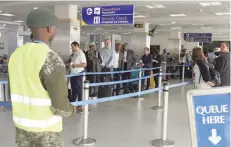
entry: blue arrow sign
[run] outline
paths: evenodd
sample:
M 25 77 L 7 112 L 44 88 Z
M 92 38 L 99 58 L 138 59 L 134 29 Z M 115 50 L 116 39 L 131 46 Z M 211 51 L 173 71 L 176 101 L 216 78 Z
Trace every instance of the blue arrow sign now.
M 212 40 L 212 33 L 184 33 L 184 40 L 187 42 L 211 42 Z
M 230 147 L 231 143 L 230 140 L 231 134 L 230 119 L 231 115 L 230 111 L 231 109 L 230 105 L 231 103 L 230 98 L 231 94 L 230 87 L 228 88 L 223 88 L 204 90 L 196 90 L 188 92 L 188 100 L 190 116 L 190 124 L 191 128 L 192 138 L 193 147 Z
M 113 6 L 106 6 L 90 7 L 82 8 L 82 25 L 93 25 L 112 24 L 133 24 L 134 22 L 134 5 L 117 5 Z

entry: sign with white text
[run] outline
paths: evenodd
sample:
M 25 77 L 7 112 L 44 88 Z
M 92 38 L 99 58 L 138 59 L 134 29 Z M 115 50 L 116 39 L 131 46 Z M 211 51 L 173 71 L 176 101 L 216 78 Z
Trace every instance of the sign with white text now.
M 92 7 L 88 7 L 82 8 L 82 22 L 81 22 L 83 26 L 86 25 L 98 25 L 121 24 L 133 24 L 134 22 L 134 5 L 117 5 L 113 6 L 104 6 Z
M 230 121 L 231 115 L 230 110 L 231 112 L 231 100 L 230 102 L 231 91 L 230 87 L 225 87 L 223 88 L 217 88 L 202 90 L 193 90 L 188 92 L 188 106 L 189 110 L 190 124 L 192 140 L 192 147 L 230 147 L 231 145 L 230 139 L 231 135 L 231 129 L 230 125 L 231 125 Z
M 212 40 L 212 33 L 184 33 L 184 40 L 187 42 L 211 42 Z

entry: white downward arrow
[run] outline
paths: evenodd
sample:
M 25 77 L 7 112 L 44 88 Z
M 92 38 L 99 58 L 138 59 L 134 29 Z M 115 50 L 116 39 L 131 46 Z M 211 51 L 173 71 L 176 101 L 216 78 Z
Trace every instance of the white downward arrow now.
M 212 136 L 208 136 L 210 137 L 208 139 L 215 145 L 216 145 L 220 142 L 222 138 L 219 136 L 217 136 L 217 130 L 216 129 L 212 129 L 211 132 L 212 132 Z

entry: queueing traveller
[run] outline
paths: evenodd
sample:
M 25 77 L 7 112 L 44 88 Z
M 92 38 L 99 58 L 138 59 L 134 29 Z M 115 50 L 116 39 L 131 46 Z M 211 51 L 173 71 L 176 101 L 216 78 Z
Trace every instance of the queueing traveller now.
M 113 59 L 114 52 L 111 47 L 111 40 L 109 39 L 105 39 L 104 43 L 105 47 L 101 49 L 99 50 L 101 51 L 99 51 L 102 58 L 102 64 L 101 64 L 104 69 L 108 71 L 112 71 Z
M 123 72 L 125 70 L 132 70 L 136 65 L 136 60 L 137 60 L 135 52 L 133 50 L 129 49 L 128 43 L 124 43 L 124 46 L 122 50 L 122 55 L 123 59 L 122 68 Z M 126 94 L 130 92 L 132 93 L 133 92 L 132 83 L 124 83 L 123 85 L 125 95 Z M 132 77 L 132 73 L 131 72 L 127 72 L 122 74 L 122 79 L 125 80 L 130 79 Z
M 100 69 L 100 64 L 102 63 L 102 59 L 100 54 L 98 50 L 97 49 L 96 43 L 95 42 L 91 42 L 89 46 L 90 49 L 86 52 L 87 65 L 86 70 L 87 68 L 87 72 L 98 72 L 102 71 Z M 98 97 L 98 86 L 93 86 L 95 87 L 90 87 L 90 97 Z M 90 82 L 91 83 L 95 83 L 100 82 L 99 75 L 89 75 L 88 78 Z
M 161 57 L 159 53 L 158 49 L 156 49 L 154 50 L 153 61 L 153 67 L 156 68 L 161 66 Z M 158 80 L 158 76 L 155 76 L 154 78 L 155 84 L 155 88 L 158 88 L 159 86 Z M 153 69 L 153 74 L 155 74 L 159 73 L 160 70 L 158 69 Z
M 151 54 L 150 53 L 150 49 L 147 47 L 145 47 L 144 50 L 144 54 L 141 59 L 143 64 L 143 68 L 152 68 L 152 62 L 153 58 Z M 142 80 L 142 87 L 143 87 L 142 89 L 148 90 L 150 87 L 150 78 L 147 78 L 146 81 L 146 86 L 144 89 L 144 80 Z M 150 70 L 145 70 L 144 73 L 145 76 L 150 76 L 151 72 Z
M 123 56 L 121 50 L 121 44 L 119 43 L 117 43 L 115 48 L 113 60 L 113 71 L 121 71 L 121 68 L 123 60 Z M 121 74 L 119 73 L 115 73 L 114 75 L 114 79 L 115 81 L 119 81 L 121 76 Z M 119 95 L 120 93 L 120 84 L 116 84 L 116 95 Z
M 25 44 L 14 51 L 10 58 L 8 67 L 9 69 L 9 85 L 11 97 L 13 117 L 13 120 L 16 127 L 16 142 L 19 147 L 63 147 L 63 142 L 60 138 L 60 133 L 62 130 L 62 117 L 68 117 L 75 113 L 75 108 L 68 101 L 66 80 L 65 77 L 65 66 L 60 56 L 50 49 L 49 43 L 53 40 L 56 31 L 57 17 L 50 11 L 43 9 L 38 9 L 30 12 L 27 17 L 26 23 L 32 32 L 34 41 Z
M 220 73 L 221 81 L 221 85 L 219 86 L 230 86 L 230 60 L 229 43 L 227 42 L 223 42 L 221 45 L 220 51 L 220 55 L 215 59 L 215 67 L 214 67 L 216 71 L 218 71 Z
M 204 54 L 201 48 L 197 47 L 195 48 L 194 48 L 192 53 L 193 69 L 193 79 L 195 88 L 200 89 L 205 89 L 212 88 L 212 86 L 214 86 L 213 82 L 209 81 L 211 80 L 210 71 L 209 73 L 208 63 Z
M 78 74 L 83 72 L 85 67 L 87 66 L 87 63 L 86 58 L 84 53 L 80 48 L 80 46 L 78 42 L 75 41 L 71 43 L 71 46 L 73 54 L 71 58 L 71 63 L 69 65 L 71 73 L 72 74 Z M 83 81 L 83 76 L 73 76 L 70 78 L 71 90 L 70 102 L 75 102 L 77 98 L 78 101 L 82 101 Z M 79 106 L 76 108 L 80 111 L 82 111 L 82 108 L 83 107 Z
M 167 65 L 167 50 L 165 49 L 163 49 L 163 53 L 161 55 L 161 62 L 162 66 L 161 64 L 162 68 L 162 73 L 166 73 L 167 67 L 166 63 Z M 162 77 L 164 81 L 166 80 L 166 76 L 164 74 Z

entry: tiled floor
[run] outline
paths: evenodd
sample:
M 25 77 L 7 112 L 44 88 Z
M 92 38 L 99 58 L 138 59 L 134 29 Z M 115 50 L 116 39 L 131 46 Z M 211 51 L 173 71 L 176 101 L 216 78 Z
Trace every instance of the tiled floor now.
M 96 147 L 152 147 L 151 140 L 160 138 L 161 122 L 161 111 L 155 111 L 150 109 L 152 106 L 156 105 L 157 93 L 152 93 L 154 94 L 145 95 L 145 99 L 141 101 L 131 98 L 122 100 L 103 103 L 91 106 L 91 111 L 89 117 L 89 136 L 97 140 Z M 168 139 L 175 141 L 175 147 L 191 147 L 189 126 L 187 106 L 186 99 L 186 93 L 192 86 L 187 86 L 184 88 L 174 88 L 169 91 L 169 100 Z M 0 112 L 0 147 L 17 147 L 14 143 L 14 126 L 13 126 L 11 113 L 10 111 Z M 64 131 L 61 133 L 65 141 L 65 147 L 75 147 L 72 143 L 73 139 L 81 136 L 82 114 L 78 114 L 72 117 L 64 119 Z

